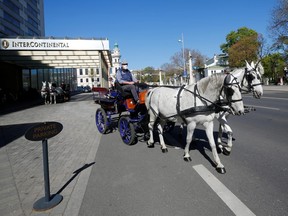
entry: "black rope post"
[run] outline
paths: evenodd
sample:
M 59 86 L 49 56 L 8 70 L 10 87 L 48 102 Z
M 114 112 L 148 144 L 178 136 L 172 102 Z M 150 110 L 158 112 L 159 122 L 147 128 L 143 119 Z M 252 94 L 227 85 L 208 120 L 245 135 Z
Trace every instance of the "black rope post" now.
M 25 134 L 26 139 L 33 141 L 42 141 L 43 162 L 44 178 L 44 182 L 45 196 L 41 198 L 37 201 L 34 203 L 33 208 L 35 211 L 44 211 L 52 208 L 59 204 L 63 199 L 63 197 L 59 194 L 55 194 L 51 196 L 50 191 L 49 168 L 48 144 L 48 138 L 50 138 L 56 135 L 61 132 L 63 128 L 62 124 L 61 124 L 57 122 L 45 122 L 36 125 L 29 129 Z
M 50 194 L 50 185 L 49 170 L 49 166 L 48 147 L 48 141 L 49 140 L 46 139 L 42 140 L 43 162 L 44 176 L 44 180 L 45 196 L 34 203 L 33 208 L 36 211 L 44 211 L 52 208 L 59 204 L 62 201 L 63 197 L 59 194 L 54 194 L 52 197 Z
M 42 140 L 43 157 L 43 161 L 44 177 L 45 194 L 45 201 L 48 202 L 50 201 L 50 188 L 49 171 L 49 166 L 48 149 L 48 143 L 47 139 L 43 139 L 45 140 Z

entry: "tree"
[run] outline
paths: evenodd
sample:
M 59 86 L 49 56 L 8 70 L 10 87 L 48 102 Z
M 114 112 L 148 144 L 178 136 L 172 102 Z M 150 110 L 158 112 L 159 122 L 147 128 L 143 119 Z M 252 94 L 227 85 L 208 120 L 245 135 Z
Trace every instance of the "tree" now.
M 271 81 L 276 83 L 277 82 L 279 77 L 283 77 L 284 75 L 284 71 L 285 63 L 283 58 L 281 54 L 279 53 L 273 53 L 275 54 L 270 54 L 266 56 L 262 59 L 262 63 L 265 71 L 264 76 L 270 79 Z
M 230 67 L 237 67 L 244 66 L 245 64 L 245 60 L 250 61 L 255 61 L 259 58 L 258 54 L 261 53 L 258 49 L 262 49 L 263 37 L 260 35 L 255 31 L 246 27 L 241 27 L 243 28 L 240 28 L 236 31 L 231 31 L 226 37 L 226 43 L 222 44 L 220 47 L 223 53 L 227 53 L 229 56 L 229 63 Z
M 203 67 L 207 58 L 206 56 L 201 54 L 198 50 L 190 49 L 186 49 L 184 50 L 184 54 L 186 70 L 188 69 L 187 64 L 188 66 L 189 57 L 193 58 L 192 59 L 192 63 L 194 66 Z M 183 71 L 184 62 L 183 61 L 183 55 L 181 51 L 180 51 L 176 53 L 170 58 L 171 62 L 171 66 L 172 65 L 176 66 L 174 67 L 181 70 L 178 71 Z M 189 55 L 189 51 L 191 55 L 190 57 Z
M 251 29 L 248 29 L 247 27 L 244 27 L 240 28 L 236 31 L 231 31 L 226 37 L 226 43 L 222 44 L 220 47 L 220 48 L 224 54 L 225 53 L 228 54 L 229 49 L 235 44 L 241 40 L 246 37 L 257 36 L 258 34 L 257 32 Z
M 272 14 L 272 18 L 271 23 L 269 27 L 273 40 L 274 38 L 274 43 L 273 47 L 284 52 L 284 58 L 285 56 L 287 62 L 288 58 L 288 1 L 286 0 L 278 0 L 276 7 L 273 9 Z
M 254 36 L 248 36 L 243 38 L 236 43 L 231 46 L 228 51 L 229 59 L 229 63 L 230 67 L 241 67 L 245 64 L 245 60 L 249 61 L 258 59 L 257 58 L 257 51 L 259 46 L 257 40 L 257 35 L 252 35 Z

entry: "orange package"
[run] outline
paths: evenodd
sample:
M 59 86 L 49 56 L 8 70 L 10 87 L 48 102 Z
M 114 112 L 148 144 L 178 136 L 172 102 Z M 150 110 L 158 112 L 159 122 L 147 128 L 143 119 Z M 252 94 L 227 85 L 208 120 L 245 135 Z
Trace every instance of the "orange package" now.
M 148 90 L 145 90 L 139 93 L 139 102 L 140 104 L 144 104 L 145 102 L 145 98 Z

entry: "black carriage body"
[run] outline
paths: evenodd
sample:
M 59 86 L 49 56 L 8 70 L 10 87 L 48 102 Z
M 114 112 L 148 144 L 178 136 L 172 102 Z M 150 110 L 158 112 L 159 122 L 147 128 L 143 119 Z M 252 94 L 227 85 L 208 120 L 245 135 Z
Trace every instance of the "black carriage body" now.
M 96 125 L 100 133 L 104 134 L 109 131 L 113 131 L 113 128 L 117 127 L 123 142 L 126 144 L 130 145 L 137 142 L 137 134 L 144 134 L 148 132 L 148 120 L 147 111 L 146 107 L 144 103 L 135 105 L 131 107 L 128 103 L 132 102 L 128 100 L 133 96 L 125 93 L 124 97 L 119 90 L 110 90 L 102 88 L 101 87 L 100 91 L 93 91 L 93 100 L 102 107 L 97 109 L 95 117 Z

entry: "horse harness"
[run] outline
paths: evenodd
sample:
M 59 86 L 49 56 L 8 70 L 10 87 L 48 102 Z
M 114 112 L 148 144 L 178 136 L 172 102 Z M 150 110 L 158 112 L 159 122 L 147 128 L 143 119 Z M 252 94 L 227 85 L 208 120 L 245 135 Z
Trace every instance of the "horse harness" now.
M 257 69 L 248 70 L 248 68 L 245 68 L 245 71 L 244 76 L 241 82 L 241 86 L 244 86 L 244 77 L 247 80 L 248 86 L 246 87 L 248 90 L 241 88 L 242 91 L 246 91 L 244 92 L 247 93 L 251 92 L 251 91 L 254 87 L 255 86 L 262 85 L 263 83 L 264 82 L 260 82 L 256 84 L 252 84 L 252 82 L 255 78 L 251 72 L 254 70 L 256 73 L 258 79 L 261 80 L 261 78 L 256 70 Z
M 222 107 L 227 105 L 231 106 L 231 103 L 242 101 L 242 98 L 237 100 L 232 100 L 232 97 L 234 93 L 234 90 L 230 87 L 234 84 L 237 84 L 240 90 L 242 90 L 241 89 L 237 80 L 237 78 L 230 74 L 225 77 L 224 84 L 221 89 L 220 92 L 220 96 L 222 92 L 223 90 L 226 96 L 226 100 L 220 99 L 220 97 L 216 103 L 209 100 L 208 99 L 201 96 L 198 89 L 197 82 L 194 87 L 194 91 L 190 91 L 189 89 L 185 88 L 185 85 L 182 85 L 179 90 L 177 94 L 177 99 L 176 108 L 177 114 L 167 117 L 160 116 L 161 112 L 158 117 L 162 119 L 167 119 L 173 117 L 180 116 L 184 123 L 187 124 L 185 117 L 185 116 L 195 114 L 211 112 L 215 112 L 217 113 L 223 111 L 227 111 L 230 109 Z M 183 90 L 189 92 L 194 95 L 194 107 L 193 107 L 183 110 L 180 109 L 180 103 L 181 93 Z M 207 106 L 196 106 L 196 98 L 198 98 Z M 151 107 L 151 99 L 149 102 L 150 108 L 154 114 L 156 114 L 155 110 Z M 232 76 L 233 78 L 232 82 L 227 81 L 228 77 L 230 80 Z M 176 87 L 166 86 L 165 87 L 175 88 Z M 207 102 L 211 103 L 211 105 L 207 105 Z

